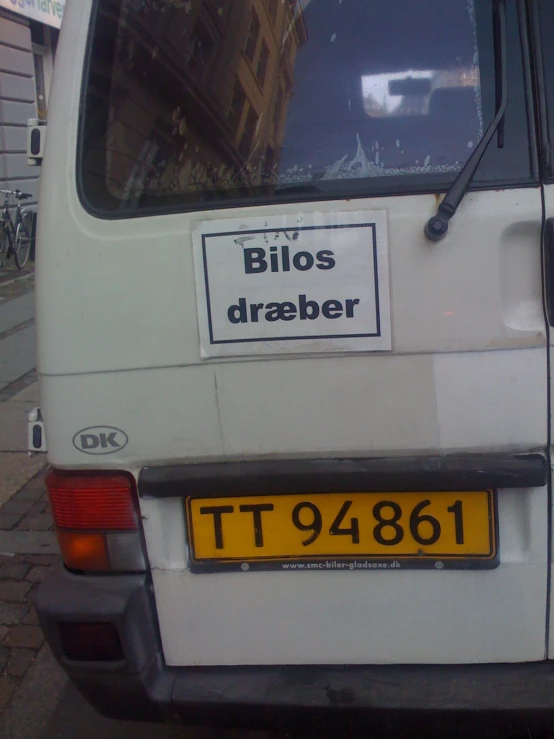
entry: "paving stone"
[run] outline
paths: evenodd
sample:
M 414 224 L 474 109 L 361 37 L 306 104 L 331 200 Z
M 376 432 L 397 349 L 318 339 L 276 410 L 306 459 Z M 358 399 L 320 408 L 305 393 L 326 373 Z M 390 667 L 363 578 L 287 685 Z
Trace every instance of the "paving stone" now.
M 9 335 L 2 340 L 3 346 L 2 354 L 0 357 L 0 380 L 9 384 L 15 381 L 31 370 L 36 366 L 36 332 L 34 324 L 29 326 Z
M 11 452 L 7 453 L 0 452 L 0 468 L 2 471 L 2 475 L 0 479 L 0 506 L 7 501 L 44 467 L 45 463 L 44 455 L 38 455 L 30 458 L 26 453 Z
M 1 674 L 4 668 L 5 668 L 10 656 L 10 650 L 6 649 L 7 648 L 0 647 L 0 672 Z
M 35 314 L 35 297 L 32 291 L 28 292 L 5 302 L 2 307 L 3 309 L 0 315 L 0 333 L 6 332 L 16 328 L 21 324 L 34 318 Z M 34 387 L 35 397 L 38 392 L 38 383 Z M 5 293 L 3 288 L 2 293 Z
M 6 670 L 7 674 L 16 677 L 20 678 L 24 676 L 36 657 L 36 653 L 34 651 L 27 649 L 14 649 L 11 654 L 11 657 L 9 658 Z
M 34 582 L 26 597 L 26 599 L 30 602 L 34 604 L 36 600 L 36 596 L 41 584 L 40 582 Z
M 0 626 L 0 643 L 2 642 L 9 630 L 7 626 L 1 625 Z
M 59 550 L 56 534 L 52 531 L 45 532 L 33 531 L 23 531 L 19 530 L 5 531 L 0 531 L 0 553 L 16 553 L 24 555 L 28 555 L 35 554 L 39 555 L 48 554 L 57 554 Z
M 40 500 L 33 504 L 32 503 L 32 507 L 25 512 L 32 516 L 48 513 L 47 506 L 43 500 Z
M 34 502 L 40 499 L 43 493 L 43 485 L 39 486 L 31 487 L 26 486 L 13 496 L 12 500 L 28 500 Z
M 28 447 L 27 429 L 28 421 L 27 412 L 31 410 L 34 405 L 28 404 L 14 403 L 10 401 L 0 402 L 0 452 L 26 452 Z
M 15 395 L 19 393 L 31 384 L 37 381 L 37 374 L 34 368 L 16 380 L 7 384 L 5 380 L 0 380 L 0 402 L 11 401 Z M 25 324 L 21 324 L 14 333 L 17 333 L 27 325 L 31 325 L 32 322 L 25 322 Z M 3 301 L 0 295 L 0 303 Z M 29 401 L 24 402 L 29 405 Z
M 45 480 L 49 468 L 46 464 L 39 472 L 26 483 L 23 489 L 34 490 L 41 490 L 43 493 L 46 489 Z
M 0 510 L 2 514 L 18 514 L 21 516 L 30 512 L 32 508 L 36 505 L 32 500 L 24 499 L 11 499 L 4 504 Z
M 31 582 L 37 583 L 43 582 L 49 572 L 49 567 L 36 566 L 31 569 L 27 574 L 26 579 Z
M 25 625 L 17 625 L 10 628 L 8 633 L 3 642 L 5 646 L 15 648 L 25 648 L 40 649 L 44 640 L 44 636 L 41 628 L 37 626 Z
M 0 678 L 0 711 L 4 709 L 10 700 L 17 686 L 17 682 L 13 677 L 6 675 L 2 675 Z
M 34 382 L 26 388 L 17 394 L 12 397 L 12 402 L 19 402 L 32 403 L 39 406 L 38 383 Z
M 48 566 L 53 564 L 60 558 L 56 555 L 31 555 L 26 557 L 25 556 L 25 561 L 33 565 L 41 565 Z
M 0 513 L 0 530 L 9 530 L 13 528 L 21 518 L 21 515 L 15 514 L 6 514 Z
M 18 530 L 41 531 L 48 531 L 53 525 L 52 517 L 48 514 L 39 514 L 41 515 L 26 516 L 21 520 L 18 526 Z
M 22 580 L 29 571 L 29 565 L 18 563 L 5 563 L 0 566 L 0 579 L 7 579 Z
M 9 581 L 0 581 L 0 601 L 4 601 L 14 603 L 18 603 L 22 601 L 29 592 L 31 588 L 30 583 L 25 581 L 21 582 Z
M 34 486 L 40 483 L 44 486 L 44 481 L 47 475 L 49 468 L 47 464 L 42 467 L 37 472 L 34 476 L 30 478 L 26 484 L 26 486 Z
M 26 616 L 23 618 L 22 623 L 26 625 L 40 625 L 40 624 L 36 610 L 33 605 L 29 610 Z
M 28 613 L 28 606 L 21 604 L 9 604 L 0 602 L 0 624 L 7 626 L 15 625 L 21 622 L 25 618 Z

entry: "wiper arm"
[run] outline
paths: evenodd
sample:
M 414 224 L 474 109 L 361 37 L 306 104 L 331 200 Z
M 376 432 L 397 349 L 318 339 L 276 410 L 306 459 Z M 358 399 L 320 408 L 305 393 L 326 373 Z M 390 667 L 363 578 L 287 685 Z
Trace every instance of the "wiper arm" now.
M 455 214 L 495 133 L 498 131 L 498 145 L 501 149 L 503 145 L 503 121 L 508 101 L 506 0 L 494 0 L 494 21 L 497 103 L 497 111 L 493 120 L 455 180 L 438 208 L 436 215 L 430 218 L 425 226 L 424 232 L 427 238 L 434 242 L 442 240 L 447 234 L 450 220 Z

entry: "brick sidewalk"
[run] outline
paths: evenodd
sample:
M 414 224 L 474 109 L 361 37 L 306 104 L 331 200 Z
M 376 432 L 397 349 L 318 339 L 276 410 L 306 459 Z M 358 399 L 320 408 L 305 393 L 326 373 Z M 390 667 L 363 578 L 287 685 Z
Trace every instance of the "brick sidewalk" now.
M 21 554 L 8 555 L 0 553 L 0 715 L 9 703 L 14 693 L 34 661 L 43 643 L 43 635 L 33 606 L 37 590 L 52 564 L 59 558 L 55 555 Z M 0 531 L 21 532 L 37 532 L 51 531 L 53 527 L 44 482 L 46 471 L 45 467 L 0 508 Z
M 31 270 L 19 272 L 10 273 L 0 270 L 0 304 L 24 294 L 30 290 L 34 289 L 35 283 L 34 266 Z

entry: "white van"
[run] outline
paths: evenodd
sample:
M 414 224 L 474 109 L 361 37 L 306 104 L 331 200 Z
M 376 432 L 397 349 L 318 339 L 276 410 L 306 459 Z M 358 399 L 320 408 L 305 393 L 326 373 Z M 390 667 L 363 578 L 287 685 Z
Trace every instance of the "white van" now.
M 38 601 L 40 618 L 53 652 L 82 693 L 101 711 L 113 717 L 266 725 L 307 713 L 323 718 L 376 711 L 517 712 L 527 717 L 554 709 L 551 589 L 552 514 L 550 481 L 551 427 L 550 322 L 554 320 L 554 175 L 550 144 L 554 87 L 554 5 L 544 0 L 83 0 L 67 2 L 50 107 L 48 142 L 41 180 L 37 257 L 37 299 L 40 391 L 51 469 L 47 483 L 65 565 L 42 587 Z

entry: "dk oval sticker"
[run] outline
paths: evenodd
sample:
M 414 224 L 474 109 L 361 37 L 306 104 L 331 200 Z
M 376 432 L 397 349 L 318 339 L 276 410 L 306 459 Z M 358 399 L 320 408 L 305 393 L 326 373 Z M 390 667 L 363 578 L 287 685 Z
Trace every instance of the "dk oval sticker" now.
M 98 455 L 112 454 L 121 450 L 128 444 L 128 435 L 123 431 L 115 427 L 105 426 L 95 426 L 86 428 L 76 433 L 73 438 L 73 445 L 80 451 L 87 454 Z

